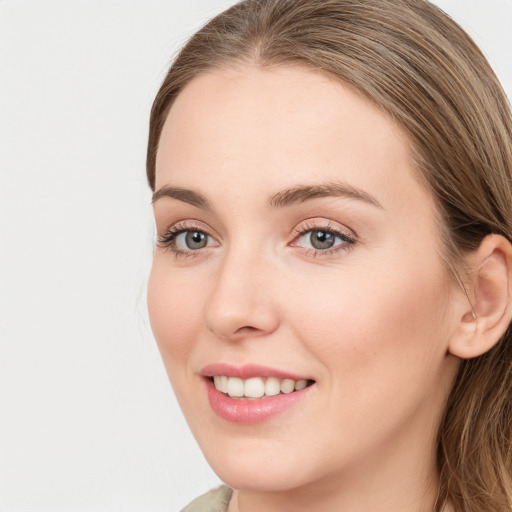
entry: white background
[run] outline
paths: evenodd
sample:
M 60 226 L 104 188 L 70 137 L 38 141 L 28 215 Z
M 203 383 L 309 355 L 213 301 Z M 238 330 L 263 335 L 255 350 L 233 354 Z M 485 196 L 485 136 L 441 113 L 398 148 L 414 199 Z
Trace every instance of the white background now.
M 149 108 L 172 55 L 193 31 L 210 17 L 234 2 L 225 0 L 33 0 L 0 0 L 0 512 L 38 511 L 67 512 L 177 511 L 194 497 L 219 482 L 202 457 L 178 409 L 150 331 L 145 304 L 145 287 L 150 264 L 153 235 L 149 190 L 145 181 L 145 149 Z M 512 98 L 512 0 L 438 0 L 438 4 L 455 17 L 481 45 Z

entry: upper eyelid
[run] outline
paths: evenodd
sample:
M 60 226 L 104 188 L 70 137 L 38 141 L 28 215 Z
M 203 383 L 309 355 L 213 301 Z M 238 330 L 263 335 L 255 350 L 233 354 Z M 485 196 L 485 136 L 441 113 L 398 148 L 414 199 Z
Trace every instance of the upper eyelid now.
M 334 229 L 330 229 L 319 227 L 320 228 L 308 229 L 299 233 L 294 239 L 294 241 L 303 237 L 309 233 L 316 232 L 314 231 L 321 232 L 327 232 L 344 241 L 348 241 L 350 242 L 355 241 L 355 237 L 348 234 L 339 230 Z
M 318 217 L 320 218 L 311 218 L 302 220 L 294 226 L 291 233 L 289 243 L 295 240 L 299 237 L 310 231 L 323 230 L 344 236 L 354 241 L 358 239 L 357 233 L 352 229 L 338 222 L 331 219 Z M 185 219 L 173 223 L 169 225 L 159 234 L 157 233 L 158 238 L 160 239 L 172 233 L 174 238 L 184 232 L 195 230 L 203 232 L 219 243 L 221 237 L 209 226 L 202 221 L 195 219 Z
M 297 224 L 293 229 L 293 233 L 295 237 L 299 236 L 309 231 L 322 230 L 341 234 L 352 239 L 358 239 L 358 235 L 355 230 L 333 220 L 324 218 L 311 218 L 313 219 L 308 219 Z
M 299 244 L 295 245 L 299 240 L 311 232 L 318 231 L 325 231 L 333 234 L 335 238 L 339 239 L 342 242 L 329 248 L 323 249 L 314 249 L 308 248 L 307 251 L 313 251 L 320 254 L 326 254 L 330 252 L 336 252 L 340 249 L 345 246 L 353 246 L 357 243 L 357 239 L 351 235 L 349 235 L 338 230 L 332 229 L 326 229 L 320 227 L 316 229 L 308 229 L 302 232 L 298 233 L 290 243 L 294 247 Z
M 166 226 L 162 231 L 163 236 L 171 231 L 175 233 L 190 231 L 195 230 L 203 232 L 213 237 L 217 236 L 213 234 L 214 230 L 213 230 L 207 225 L 204 222 L 193 219 L 186 219 L 178 221 Z
M 157 232 L 157 242 L 164 245 L 170 245 L 175 242 L 176 238 L 181 234 L 185 232 L 194 230 L 198 231 L 203 232 L 210 237 L 216 241 L 216 237 L 207 228 L 203 227 L 203 223 L 199 223 L 199 221 L 189 221 L 185 220 L 176 222 L 166 227 L 160 234 L 158 229 Z M 193 222 L 190 225 L 189 222 Z
M 191 231 L 199 231 L 205 234 L 216 243 L 218 243 L 217 239 L 206 229 L 200 226 L 181 224 L 186 221 L 179 221 L 166 228 L 163 233 L 159 235 L 157 233 L 157 243 L 159 247 L 165 250 L 169 250 L 174 253 L 176 257 L 200 256 L 207 249 L 211 249 L 211 246 L 206 246 L 202 248 L 194 250 L 192 249 L 182 249 L 177 246 L 177 238 L 184 233 Z

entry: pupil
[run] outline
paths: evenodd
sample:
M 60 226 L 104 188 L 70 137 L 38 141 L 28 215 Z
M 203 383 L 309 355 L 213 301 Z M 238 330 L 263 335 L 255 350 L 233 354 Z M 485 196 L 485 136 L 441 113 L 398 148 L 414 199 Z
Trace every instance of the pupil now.
M 311 233 L 310 239 L 312 246 L 316 249 L 327 249 L 333 246 L 335 239 L 334 235 L 326 231 L 315 231 Z
M 198 231 L 188 232 L 186 236 L 186 245 L 191 249 L 199 249 L 205 247 L 207 243 L 207 238 L 205 234 Z

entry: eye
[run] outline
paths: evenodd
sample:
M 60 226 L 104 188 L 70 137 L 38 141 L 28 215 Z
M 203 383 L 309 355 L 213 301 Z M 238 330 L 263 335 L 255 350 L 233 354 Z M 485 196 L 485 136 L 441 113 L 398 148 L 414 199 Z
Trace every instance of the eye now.
M 316 226 L 308 225 L 299 227 L 296 231 L 296 236 L 294 240 L 290 245 L 296 247 L 301 247 L 313 253 L 313 255 L 320 255 L 333 254 L 343 250 L 347 250 L 353 247 L 356 242 L 354 236 L 332 227 L 331 222 L 327 225 L 321 226 Z
M 158 237 L 158 245 L 165 249 L 170 249 L 177 257 L 182 256 L 194 256 L 201 253 L 203 249 L 218 245 L 215 239 L 208 233 L 204 230 L 180 222 L 179 224 L 172 226 L 164 233 Z
M 207 246 L 209 241 L 209 235 L 201 231 L 195 230 L 193 231 L 185 231 L 179 234 L 175 238 L 175 242 L 176 246 L 190 250 L 198 250 L 203 248 Z
M 301 243 L 308 243 L 315 249 L 319 250 L 323 250 L 332 248 L 335 245 L 337 236 L 331 232 L 323 230 L 313 230 L 300 237 Z

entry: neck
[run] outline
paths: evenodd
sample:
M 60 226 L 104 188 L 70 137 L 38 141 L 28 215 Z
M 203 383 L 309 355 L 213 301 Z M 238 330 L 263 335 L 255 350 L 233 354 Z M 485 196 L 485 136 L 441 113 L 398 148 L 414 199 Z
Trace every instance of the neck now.
M 318 503 L 311 503 L 310 499 L 301 502 L 298 509 L 296 502 L 284 501 L 281 498 L 281 503 L 277 502 L 272 506 L 275 508 L 269 509 L 265 508 L 265 510 L 282 512 L 286 511 L 313 510 L 342 510 L 337 504 L 329 503 L 325 500 L 318 506 L 322 507 L 317 509 Z M 229 507 L 228 512 L 243 512 L 253 510 L 257 510 L 259 507 L 267 505 L 259 505 L 260 501 L 258 500 L 253 501 L 250 496 L 240 496 L 240 492 L 235 491 L 231 500 Z M 435 498 L 432 505 L 423 504 L 414 509 L 407 508 L 399 510 L 407 510 L 407 512 L 411 512 L 411 510 L 415 510 L 432 512 L 434 510 Z M 360 500 L 357 505 L 358 509 L 371 510 L 378 510 L 369 508 L 373 505 L 364 505 Z M 456 512 L 451 505 L 447 504 L 442 510 L 442 512 Z M 381 502 L 379 510 L 386 510 L 386 512 L 390 511 L 387 504 L 383 506 Z M 239 504 L 242 501 L 248 501 L 247 506 Z M 342 508 L 345 510 L 356 510 L 354 509 Z M 260 503 L 264 503 L 263 499 Z M 394 511 L 398 509 L 392 508 Z M 429 501 L 427 498 L 425 501 Z M 396 505 L 390 505 L 393 507 Z
M 389 444 L 386 453 L 370 453 L 357 463 L 349 464 L 342 472 L 330 473 L 328 478 L 324 477 L 292 489 L 273 491 L 240 490 L 235 492 L 228 512 L 258 512 L 262 510 L 269 512 L 304 512 L 314 510 L 318 512 L 331 512 L 335 510 L 355 512 L 390 512 L 432 512 L 435 506 L 439 481 L 436 468 L 435 453 L 426 447 L 435 445 L 434 441 L 412 444 L 406 435 Z M 432 436 L 436 429 L 424 432 L 424 441 Z
M 388 512 L 392 510 L 396 512 L 433 512 L 437 494 L 437 487 L 433 482 L 422 486 L 411 487 L 412 482 L 406 481 L 399 486 L 393 488 L 376 485 L 375 482 L 366 488 L 354 487 L 349 490 L 345 488 L 335 490 L 312 486 L 290 491 L 274 492 L 235 491 L 230 505 L 229 512 L 254 512 L 264 510 L 268 512 L 304 512 L 314 510 L 318 512 L 331 512 L 335 510 L 344 510 L 352 512 Z

